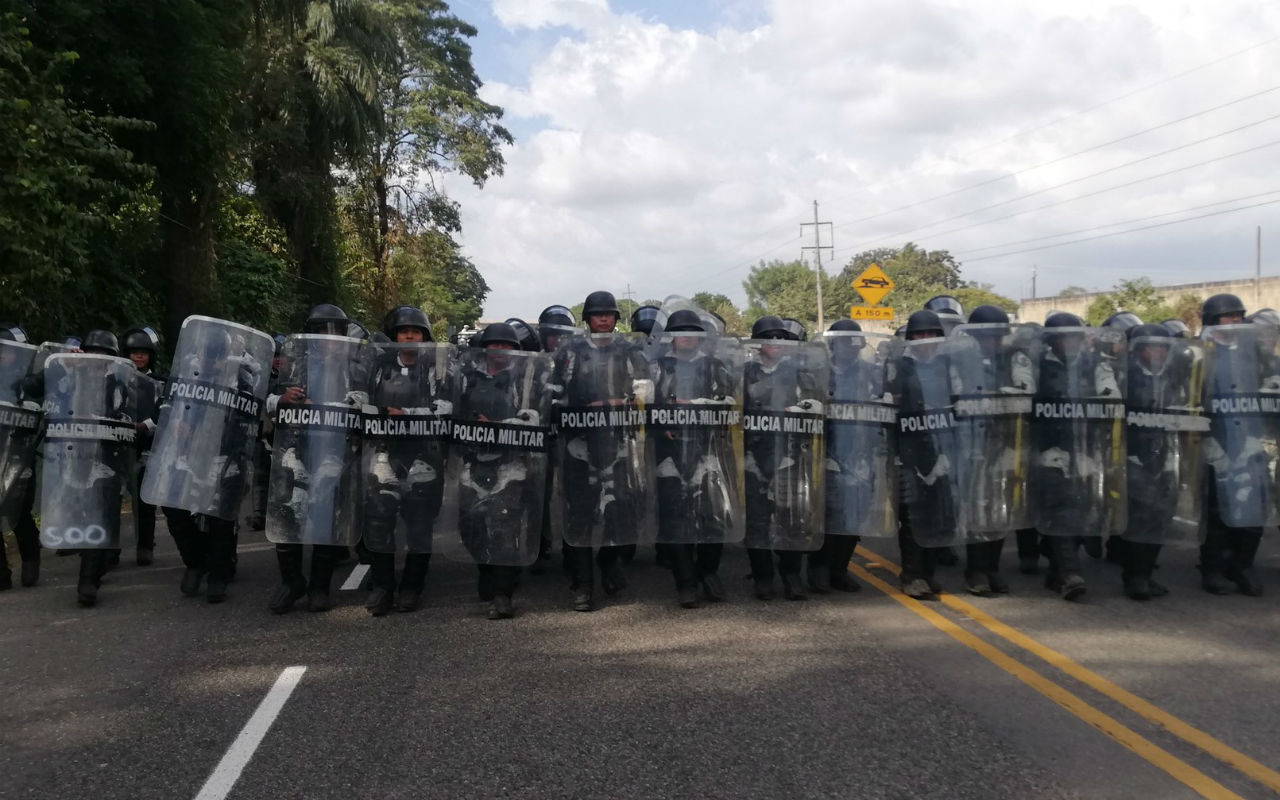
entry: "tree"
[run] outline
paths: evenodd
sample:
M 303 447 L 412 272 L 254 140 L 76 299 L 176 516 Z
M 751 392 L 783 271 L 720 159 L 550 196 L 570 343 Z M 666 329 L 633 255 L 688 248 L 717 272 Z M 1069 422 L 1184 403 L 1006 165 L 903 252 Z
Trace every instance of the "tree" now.
M 1065 288 L 1059 292 L 1059 296 L 1064 297 L 1073 297 L 1088 294 L 1089 290 L 1079 286 L 1072 285 Z
M 720 293 L 700 292 L 693 295 L 691 300 L 703 308 L 718 315 L 724 320 L 727 333 L 740 336 L 749 335 L 750 327 L 746 322 L 742 312 L 727 296 Z
M 1186 293 L 1173 302 L 1166 301 L 1148 278 L 1137 278 L 1118 281 L 1113 292 L 1101 295 L 1092 302 L 1086 312 L 1086 322 L 1091 325 L 1099 325 L 1111 315 L 1120 311 L 1131 311 L 1147 322 L 1160 322 L 1166 319 L 1175 318 L 1181 319 L 1194 329 L 1198 326 L 1200 297 Z

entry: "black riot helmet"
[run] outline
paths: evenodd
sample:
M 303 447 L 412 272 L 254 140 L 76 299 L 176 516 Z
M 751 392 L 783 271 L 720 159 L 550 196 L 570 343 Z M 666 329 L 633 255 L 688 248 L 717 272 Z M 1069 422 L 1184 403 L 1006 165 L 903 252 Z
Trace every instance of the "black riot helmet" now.
M 941 294 L 931 298 L 924 304 L 923 309 L 932 311 L 940 316 L 948 314 L 964 318 L 964 310 L 962 305 L 958 299 L 951 295 L 945 294 Z
M 397 329 L 405 327 L 419 328 L 423 333 L 424 341 L 433 341 L 430 318 L 422 309 L 407 305 L 401 305 L 389 310 L 383 318 L 383 333 L 394 340 Z
M 109 331 L 96 329 L 88 332 L 81 343 L 81 349 L 87 353 L 94 353 L 105 354 L 118 357 L 120 353 L 117 337 Z
M 620 312 L 614 295 L 607 291 L 596 291 L 589 294 L 584 302 L 582 312 L 584 318 L 596 314 L 613 314 L 616 318 L 620 318 Z
M 932 333 L 939 337 L 944 336 L 944 329 L 938 314 L 931 310 L 924 309 L 911 313 L 904 334 L 908 338 L 917 333 Z
M 638 332 L 647 335 L 651 333 L 660 311 L 658 307 L 650 305 L 637 307 L 631 316 L 630 323 L 630 327 L 633 332 Z M 584 305 L 584 314 L 587 313 Z
M 981 305 L 974 309 L 970 314 L 968 320 L 968 324 L 1009 324 L 1009 315 L 1002 309 L 993 305 Z
M 782 318 L 783 324 L 794 340 L 799 341 L 807 341 L 808 335 L 807 330 L 802 323 L 794 318 Z
M 568 327 L 575 327 L 577 323 L 572 311 L 569 308 L 562 305 L 553 305 L 545 308 L 541 313 L 538 320 L 539 325 L 556 325 Z
M 705 331 L 705 324 L 698 313 L 689 309 L 683 309 L 673 312 L 667 321 L 665 328 L 666 332 L 694 331 L 698 332 Z
M 1125 333 L 1129 341 L 1141 338 L 1173 338 L 1170 334 L 1169 330 L 1163 324 L 1145 323 L 1128 328 Z
M 1237 295 L 1226 293 L 1214 295 L 1205 300 L 1202 306 L 1201 313 L 1202 326 L 1205 327 L 1218 325 L 1221 317 L 1230 314 L 1245 315 L 1245 306 Z
M 1256 311 L 1246 317 L 1246 322 L 1253 323 L 1267 324 L 1273 327 L 1280 328 L 1280 313 L 1273 309 L 1269 308 L 1264 308 Z
M 13 341 L 22 344 L 28 343 L 28 337 L 24 330 L 15 323 L 0 323 L 0 340 L 9 341 Z
M 1111 315 L 1102 323 L 1101 327 L 1112 328 L 1125 332 L 1134 327 L 1144 324 L 1142 320 L 1136 313 L 1129 311 L 1120 311 Z
M 476 336 L 472 338 L 471 346 L 487 347 L 492 344 L 499 343 L 506 343 L 517 349 L 521 348 L 521 341 L 516 331 L 509 323 L 490 323 Z
M 304 333 L 326 333 L 334 335 L 343 335 L 348 331 L 349 320 L 345 312 L 335 305 L 326 303 L 313 306 L 309 312 L 304 327 Z
M 286 335 L 278 333 L 272 337 L 274 343 L 275 355 L 279 356 L 287 339 Z
M 773 315 L 767 315 L 760 318 L 751 326 L 751 339 L 789 339 L 792 335 L 787 329 L 782 319 Z
M 158 352 L 159 337 L 155 330 L 148 326 L 131 328 L 124 335 L 123 349 L 126 354 L 136 350 L 146 351 L 154 358 Z
M 1068 312 L 1057 311 L 1050 314 L 1046 319 L 1044 326 L 1046 328 L 1071 327 L 1084 327 L 1084 321 L 1076 315 Z
M 1181 319 L 1171 318 L 1160 323 L 1169 333 L 1169 335 L 1175 338 L 1189 338 L 1191 334 L 1190 328 Z
M 840 319 L 830 325 L 828 329 L 829 332 L 856 331 L 860 332 L 862 329 L 859 323 L 851 319 Z
M 517 318 L 510 318 L 505 321 L 505 324 L 510 326 L 515 333 L 519 341 L 519 348 L 525 351 L 535 352 L 541 350 L 541 343 L 537 334 L 524 321 Z

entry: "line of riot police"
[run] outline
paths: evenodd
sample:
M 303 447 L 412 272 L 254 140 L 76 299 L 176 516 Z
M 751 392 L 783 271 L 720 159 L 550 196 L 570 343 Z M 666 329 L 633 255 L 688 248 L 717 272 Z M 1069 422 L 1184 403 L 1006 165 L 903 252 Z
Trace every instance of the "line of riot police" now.
M 489 325 L 464 346 L 433 342 L 427 314 L 407 305 L 390 310 L 372 337 L 332 304 L 315 307 L 300 334 L 276 337 L 224 320 L 193 316 L 182 325 L 169 378 L 156 380 L 154 333 L 140 328 L 125 336 L 129 362 L 108 332 L 92 331 L 80 345 L 32 347 L 15 325 L 0 331 L 0 520 L 18 531 L 25 586 L 37 581 L 39 547 L 33 545 L 36 449 L 43 449 L 39 542 L 82 555 L 79 601 L 89 606 L 127 528 L 163 509 L 185 565 L 182 593 L 220 602 L 234 574 L 237 522 L 247 498 L 275 548 L 281 577 L 269 609 L 284 614 L 304 599 L 312 612 L 330 608 L 333 572 L 353 547 L 370 568 L 372 616 L 420 607 L 432 554 L 476 565 L 479 595 L 492 619 L 511 618 L 522 569 L 540 573 L 559 537 L 577 611 L 627 588 L 626 567 L 638 545 L 654 544 L 684 608 L 727 599 L 719 568 L 725 544 L 745 543 L 756 598 L 773 599 L 777 575 L 787 600 L 859 588 L 846 570 L 859 538 L 898 538 L 903 592 L 927 600 L 942 590 L 935 569 L 964 551 L 965 590 L 984 597 L 1009 591 L 999 569 L 1004 539 L 1014 535 L 1023 573 L 1048 560 L 1047 587 L 1074 601 L 1085 594 L 1079 550 L 1121 563 L 1126 594 L 1144 600 L 1168 592 L 1154 577 L 1161 546 L 1200 546 L 1203 587 L 1211 593 L 1262 593 L 1252 565 L 1263 528 L 1278 518 L 1277 435 L 1280 430 L 1280 317 L 1266 309 L 1247 320 L 1238 297 L 1218 294 L 1205 302 L 1199 340 L 1171 321 L 1147 325 L 1127 311 L 1094 328 L 1060 311 L 1041 324 L 1012 324 L 1004 310 L 983 305 L 967 316 L 952 296 L 934 297 L 893 337 L 842 319 L 813 342 L 797 321 L 763 316 L 745 341 L 724 333 L 723 321 L 680 296 L 635 312 L 631 334 L 615 332 L 621 313 L 612 294 L 600 290 L 584 302 L 582 328 L 566 306 L 551 306 L 534 326 L 517 319 Z M 138 562 L 149 563 L 154 540 L 138 525 Z

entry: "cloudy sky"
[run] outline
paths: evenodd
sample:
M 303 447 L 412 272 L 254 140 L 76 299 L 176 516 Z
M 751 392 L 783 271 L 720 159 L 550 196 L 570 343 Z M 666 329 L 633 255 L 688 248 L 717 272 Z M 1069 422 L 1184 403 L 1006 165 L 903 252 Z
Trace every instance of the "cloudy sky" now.
M 640 299 L 710 289 L 744 301 L 741 283 L 755 261 L 800 256 L 800 223 L 812 219 L 814 199 L 833 226 L 836 268 L 860 250 L 912 241 L 957 255 L 966 279 L 984 282 L 1015 298 L 1029 295 L 1035 266 L 1040 296 L 1074 285 L 1106 289 L 1123 277 L 1147 276 L 1159 284 L 1252 275 L 1255 227 L 1263 225 L 1263 274 L 1280 274 L 1280 3 L 1070 0 L 811 0 L 454 0 L 454 11 L 480 29 L 473 43 L 485 98 L 504 107 L 516 144 L 508 150 L 506 174 L 478 190 L 456 179 L 446 187 L 464 208 L 463 246 L 493 287 L 485 314 L 533 316 L 550 302 L 577 303 L 590 289 L 605 288 Z M 1044 245 L 1170 222 L 1162 227 L 1048 249 Z

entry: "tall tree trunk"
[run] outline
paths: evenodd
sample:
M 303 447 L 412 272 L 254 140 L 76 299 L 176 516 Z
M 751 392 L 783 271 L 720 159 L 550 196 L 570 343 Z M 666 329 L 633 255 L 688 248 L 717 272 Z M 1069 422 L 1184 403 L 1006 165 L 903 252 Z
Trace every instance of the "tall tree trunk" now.
M 164 321 L 165 334 L 170 342 L 175 341 L 183 321 L 192 314 L 208 310 L 208 301 L 214 277 L 213 260 L 213 236 L 210 215 L 216 203 L 217 187 L 198 187 L 192 194 L 166 194 L 161 198 L 162 256 L 168 278 L 168 318 Z

